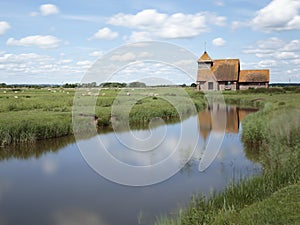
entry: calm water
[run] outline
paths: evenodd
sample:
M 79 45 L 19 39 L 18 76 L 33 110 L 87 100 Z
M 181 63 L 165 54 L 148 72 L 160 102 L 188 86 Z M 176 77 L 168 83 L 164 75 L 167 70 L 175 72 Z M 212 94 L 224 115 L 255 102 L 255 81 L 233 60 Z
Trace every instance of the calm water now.
M 240 138 L 240 121 L 252 110 L 240 109 L 234 107 L 218 108 L 205 111 L 184 121 L 187 126 L 191 126 L 190 132 L 199 136 L 199 145 L 205 145 L 212 134 L 219 132 L 219 127 L 212 122 L 212 117 L 225 112 L 227 120 L 226 127 L 226 134 L 219 153 L 209 168 L 203 172 L 199 172 L 198 167 L 201 152 L 196 152 L 191 161 L 173 177 L 161 183 L 144 187 L 132 187 L 120 185 L 106 180 L 93 171 L 84 160 L 73 138 L 62 138 L 50 141 L 43 141 L 33 145 L 5 148 L 0 148 L 0 225 L 117 225 L 153 224 L 157 216 L 164 215 L 173 215 L 179 207 L 187 204 L 192 194 L 201 193 L 208 195 L 213 190 L 221 191 L 233 178 L 248 177 L 260 173 L 261 167 L 246 158 Z M 144 164 L 121 152 L 122 147 L 120 143 L 115 141 L 113 133 L 107 133 L 100 136 L 109 143 L 113 143 L 114 154 L 121 159 L 133 163 Z M 181 128 L 179 123 L 155 128 L 155 133 L 167 128 L 171 133 Z M 142 137 L 149 134 L 147 130 L 141 130 L 133 132 Z M 122 132 L 123 138 L 130 138 L 128 132 Z M 88 142 L 92 140 L 81 140 Z

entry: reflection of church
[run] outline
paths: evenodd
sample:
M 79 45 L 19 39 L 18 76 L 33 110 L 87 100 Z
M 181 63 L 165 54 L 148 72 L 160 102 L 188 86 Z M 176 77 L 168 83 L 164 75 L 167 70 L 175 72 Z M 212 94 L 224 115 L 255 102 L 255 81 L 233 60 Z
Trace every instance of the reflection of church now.
M 239 108 L 235 106 L 230 106 L 218 104 L 214 104 L 204 111 L 198 113 L 198 128 L 200 133 L 204 140 L 206 140 L 212 131 L 217 132 L 222 132 L 225 130 L 226 133 L 238 133 L 239 129 L 240 122 L 246 115 L 257 110 L 253 109 L 245 109 Z

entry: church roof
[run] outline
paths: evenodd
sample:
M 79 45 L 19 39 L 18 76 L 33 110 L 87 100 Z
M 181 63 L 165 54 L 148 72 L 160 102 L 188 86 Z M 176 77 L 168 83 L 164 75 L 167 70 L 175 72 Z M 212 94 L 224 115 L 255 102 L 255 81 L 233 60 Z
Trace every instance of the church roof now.
M 212 62 L 212 59 L 211 58 L 206 51 L 202 54 L 202 55 L 198 60 L 198 62 Z
M 239 77 L 240 64 L 239 59 L 221 59 L 217 60 L 213 60 L 213 66 L 211 69 L 215 76 L 217 81 L 238 81 Z
M 242 70 L 240 71 L 239 82 L 269 82 L 270 78 L 270 74 L 268 69 L 264 69 L 266 70 Z

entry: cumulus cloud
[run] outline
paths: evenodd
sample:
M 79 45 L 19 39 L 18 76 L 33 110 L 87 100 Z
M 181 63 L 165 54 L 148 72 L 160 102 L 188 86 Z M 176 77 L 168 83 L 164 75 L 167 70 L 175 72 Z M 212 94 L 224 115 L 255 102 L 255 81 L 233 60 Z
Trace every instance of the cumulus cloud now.
M 128 52 L 120 54 L 115 54 L 110 57 L 111 60 L 114 61 L 126 62 L 133 61 L 140 61 L 149 59 L 152 55 L 152 54 L 146 51 L 141 51 L 143 52 L 136 53 L 132 52 Z
M 264 58 L 268 57 L 273 58 L 280 60 L 296 59 L 300 56 L 296 53 L 300 50 L 300 40 L 292 40 L 288 42 L 282 40 L 276 37 L 272 37 L 265 40 L 258 41 L 256 44 L 256 47 L 247 47 L 249 48 L 243 50 L 244 53 L 249 54 L 254 54 L 259 58 Z
M 97 39 L 112 40 L 118 37 L 118 33 L 117 32 L 113 32 L 110 28 L 106 27 L 101 29 L 100 29 L 89 39 Z
M 7 31 L 9 28 L 10 30 L 10 26 L 9 23 L 8 23 L 5 21 L 0 21 L 0 35 L 4 35 Z
M 189 38 L 197 36 L 205 32 L 209 31 L 209 25 L 224 26 L 227 18 L 219 16 L 212 13 L 205 12 L 194 14 L 185 14 L 181 13 L 167 14 L 157 12 L 155 9 L 147 9 L 134 14 L 128 14 L 120 13 L 115 15 L 108 19 L 107 23 L 112 25 L 125 27 L 135 29 L 139 31 L 132 34 L 130 38 L 133 39 L 150 38 L 163 38 L 167 39 L 184 38 Z
M 94 51 L 92 52 L 88 55 L 95 57 L 99 57 L 103 56 L 104 53 L 101 51 Z
M 255 18 L 252 19 L 251 24 L 254 29 L 258 29 L 267 32 L 275 31 L 294 30 L 300 29 L 300 15 L 298 14 L 300 7 L 300 0 L 272 0 L 268 5 L 257 12 Z
M 128 42 L 133 42 L 148 41 L 152 40 L 150 33 L 142 31 L 140 32 L 133 31 L 129 37 L 125 37 L 125 40 Z
M 136 55 L 133 53 L 129 52 L 124 54 L 119 55 L 115 55 L 111 56 L 110 60 L 111 59 L 113 61 L 124 61 L 124 62 L 128 61 L 132 61 L 136 59 Z
M 284 40 L 277 37 L 271 37 L 264 40 L 260 40 L 253 45 L 248 47 L 243 50 L 243 53 L 247 54 L 251 54 L 257 57 L 258 61 L 257 63 L 253 63 L 250 68 L 254 68 L 258 66 L 260 68 L 266 68 L 271 70 L 271 78 L 273 82 L 286 82 L 287 77 L 282 75 L 287 75 L 287 71 L 291 71 L 289 77 L 295 79 L 299 79 L 300 73 L 300 68 L 299 64 L 300 60 L 300 45 L 299 47 L 300 40 Z
M 223 1 L 219 0 L 214 0 L 214 2 L 213 2 L 216 6 L 220 6 L 221 7 L 225 5 Z
M 212 44 L 215 46 L 224 46 L 226 42 L 224 39 L 219 37 L 220 38 L 217 38 L 213 39 Z
M 235 30 L 236 29 L 249 26 L 249 22 L 234 21 L 231 23 L 231 29 Z
M 282 76 L 288 73 L 286 72 L 289 71 L 292 73 L 288 76 L 299 80 L 300 72 L 300 68 L 299 64 L 300 60 L 300 45 L 299 47 L 300 40 L 293 40 L 287 41 L 280 39 L 276 37 L 272 37 L 267 39 L 258 41 L 255 45 L 249 47 L 243 50 L 243 53 L 248 54 L 252 54 L 256 56 L 259 61 L 251 66 L 252 67 L 257 66 L 261 68 L 267 68 L 271 70 L 271 80 L 278 82 L 286 82 L 286 76 Z
M 90 67 L 93 63 L 93 62 L 88 60 L 84 60 L 82 61 L 78 61 L 76 64 L 76 65 L 86 67 Z
M 44 4 L 39 7 L 39 11 L 37 12 L 31 12 L 30 14 L 31 16 L 35 16 L 39 15 L 46 16 L 57 14 L 59 13 L 59 9 L 56 5 L 50 4 Z
M 69 58 L 60 58 L 59 60 L 55 58 L 50 56 L 33 53 L 26 53 L 16 54 L 8 53 L 2 52 L 4 53 L 0 53 L 0 71 L 1 77 L 14 75 L 14 82 L 18 82 L 22 83 L 30 81 L 34 83 L 41 83 L 41 79 L 44 79 L 44 82 L 61 82 L 61 77 L 63 74 L 65 78 L 65 76 L 72 75 L 72 79 L 80 79 L 80 77 L 86 70 L 90 66 L 87 62 L 85 63 L 81 62 L 81 63 Z M 54 73 L 57 76 L 53 76 Z M 45 75 L 45 77 L 42 76 Z
M 13 38 L 9 38 L 6 43 L 7 45 L 12 46 L 23 46 L 28 47 L 32 46 L 37 47 L 44 49 L 56 48 L 59 46 L 60 40 L 54 36 L 47 35 L 45 36 L 39 35 L 35 35 L 33 36 L 29 36 L 22 38 L 18 40 Z

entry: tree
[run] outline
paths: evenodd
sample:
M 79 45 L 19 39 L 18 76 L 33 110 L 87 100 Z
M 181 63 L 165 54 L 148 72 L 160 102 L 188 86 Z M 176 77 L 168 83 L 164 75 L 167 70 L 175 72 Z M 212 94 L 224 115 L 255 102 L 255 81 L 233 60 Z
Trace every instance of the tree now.
M 131 87 L 146 87 L 146 84 L 142 82 L 131 82 L 131 84 L 130 82 L 128 86 Z

